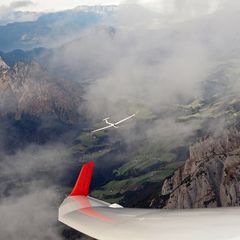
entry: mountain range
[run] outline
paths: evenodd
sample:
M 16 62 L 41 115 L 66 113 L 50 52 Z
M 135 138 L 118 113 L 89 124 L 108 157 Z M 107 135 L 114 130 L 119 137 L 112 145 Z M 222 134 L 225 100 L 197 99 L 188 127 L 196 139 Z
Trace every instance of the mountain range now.
M 116 10 L 118 6 L 112 5 L 108 6 L 84 6 L 78 7 L 74 9 L 60 12 L 53 13 L 41 14 L 36 20 L 24 22 L 15 22 L 0 26 L 0 51 L 11 51 L 16 49 L 29 50 L 33 48 L 42 47 L 54 47 L 59 46 L 64 43 L 72 40 L 78 36 L 81 36 L 81 33 L 86 29 L 92 26 L 104 24 L 104 20 L 112 15 Z

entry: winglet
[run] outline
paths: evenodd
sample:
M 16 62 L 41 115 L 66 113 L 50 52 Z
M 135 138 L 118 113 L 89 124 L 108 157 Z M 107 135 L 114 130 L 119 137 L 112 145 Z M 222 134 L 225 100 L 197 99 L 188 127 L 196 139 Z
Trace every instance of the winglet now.
M 93 173 L 94 166 L 94 162 L 90 162 L 88 163 L 83 165 L 83 166 L 80 173 L 78 178 L 72 191 L 69 196 L 80 196 L 78 195 L 86 196 L 89 194 L 89 190 Z

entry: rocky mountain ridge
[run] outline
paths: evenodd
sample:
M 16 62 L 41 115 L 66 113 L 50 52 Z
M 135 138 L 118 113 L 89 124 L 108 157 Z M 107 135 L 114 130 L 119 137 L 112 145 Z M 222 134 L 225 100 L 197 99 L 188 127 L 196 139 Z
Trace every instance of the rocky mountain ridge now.
M 84 8 L 79 8 L 67 10 L 59 12 L 53 12 L 37 15 L 33 14 L 32 21 L 26 21 L 14 22 L 4 25 L 0 25 L 0 51 L 11 51 L 15 49 L 29 50 L 34 48 L 43 47 L 56 47 L 73 40 L 77 37 L 82 34 L 82 32 L 88 28 L 94 27 L 102 24 L 104 19 L 112 13 L 114 12 L 114 7 L 109 7 L 98 6 L 94 7 Z M 3 19 L 0 23 L 4 24 L 5 22 Z M 15 19 L 18 19 L 17 15 Z
M 173 208 L 202 208 L 217 207 L 240 206 L 240 132 L 235 128 L 225 131 L 221 136 L 215 137 L 209 137 L 202 141 L 197 143 L 190 148 L 190 155 L 183 167 L 179 168 L 173 175 L 164 181 L 161 191 L 158 197 L 152 199 L 150 206 L 155 207 Z M 163 198 L 165 202 L 163 203 Z
M 0 96 L 2 105 L 0 111 L 2 115 L 10 112 L 15 113 L 16 119 L 19 119 L 23 113 L 25 113 L 36 116 L 39 116 L 43 114 L 50 115 L 66 123 L 73 124 L 77 122 L 78 118 L 77 108 L 80 101 L 78 94 L 79 93 L 72 82 L 68 82 L 51 77 L 37 62 L 33 61 L 27 63 L 19 62 L 11 68 L 1 60 Z
M 83 5 L 79 6 L 73 9 L 76 11 L 92 12 L 102 14 L 111 13 L 117 11 L 118 7 L 118 5 L 95 5 L 91 6 L 87 5 Z
M 72 141 L 72 135 L 82 127 L 83 120 L 80 116 L 79 106 L 81 105 L 82 89 L 80 84 L 72 81 L 54 77 L 49 73 L 36 61 L 24 62 L 18 62 L 11 68 L 1 59 L 0 80 L 0 118 L 1 122 L 0 129 L 1 134 L 0 143 L 0 149 L 4 151 L 15 151 L 20 148 L 24 148 L 29 143 L 43 144 L 50 141 L 67 142 Z
M 5 63 L 1 57 L 0 58 L 0 70 L 1 72 L 5 70 L 8 70 L 9 68 L 9 66 Z

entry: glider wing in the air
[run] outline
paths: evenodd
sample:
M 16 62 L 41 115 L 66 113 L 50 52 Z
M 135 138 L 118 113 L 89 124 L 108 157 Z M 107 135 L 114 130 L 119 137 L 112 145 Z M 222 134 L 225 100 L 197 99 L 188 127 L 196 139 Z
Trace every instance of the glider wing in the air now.
M 94 163 L 89 163 L 84 165 L 75 186 L 70 194 L 63 202 L 59 209 L 59 221 L 87 235 L 100 240 L 158 240 L 162 239 L 167 240 L 222 240 L 240 240 L 240 208 L 227 208 L 184 210 L 136 209 L 123 208 L 117 204 L 111 204 L 92 198 L 88 196 L 94 165 Z
M 114 125 L 118 125 L 134 117 L 135 115 L 136 117 L 136 113 L 134 114 L 132 114 L 132 115 L 125 118 L 115 123 Z
M 112 127 L 113 126 L 109 125 L 95 130 L 93 131 L 91 132 L 93 133 L 101 131 Z

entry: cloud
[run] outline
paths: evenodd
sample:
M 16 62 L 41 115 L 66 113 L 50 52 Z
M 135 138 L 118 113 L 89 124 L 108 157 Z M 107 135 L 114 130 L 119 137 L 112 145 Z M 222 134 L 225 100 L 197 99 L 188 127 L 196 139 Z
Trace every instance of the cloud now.
M 0 24 L 3 25 L 9 23 L 15 22 L 30 21 L 36 20 L 39 16 L 40 15 L 39 13 L 27 12 L 23 12 L 19 11 L 21 8 L 33 5 L 34 3 L 31 1 L 16 1 L 12 2 L 8 5 L 0 5 Z
M 126 0 L 121 3 L 127 4 L 131 3 L 132 4 L 137 4 L 151 10 L 152 11 L 168 17 L 175 21 L 177 20 L 180 21 L 186 21 L 184 20 L 195 18 L 203 15 L 210 14 L 220 9 L 226 1 L 226 0 L 205 0 L 201 1 L 195 0 L 184 0 L 180 1 L 176 0 L 140 0 L 130 1 Z M 230 1 L 234 1 L 236 0 L 234 0 L 227 1 L 229 3 Z
M 67 77 L 74 77 L 76 81 L 85 82 L 86 86 L 84 98 L 85 108 L 91 121 L 96 123 L 105 117 L 111 116 L 113 120 L 117 120 L 140 109 L 150 110 L 154 115 L 163 120 L 162 116 L 172 113 L 172 118 L 170 122 L 175 125 L 169 126 L 169 133 L 175 134 L 176 126 L 180 128 L 181 124 L 175 124 L 176 116 L 172 111 L 179 105 L 187 103 L 196 98 L 203 99 L 203 84 L 211 78 L 211 74 L 220 61 L 225 61 L 238 53 L 238 45 L 240 33 L 235 24 L 239 19 L 236 2 L 232 1 L 226 7 L 226 1 L 190 1 L 171 1 L 173 10 L 160 13 L 135 4 L 121 5 L 117 14 L 113 17 L 115 25 L 111 28 L 103 26 L 85 32 L 79 39 L 61 48 L 50 63 L 56 69 L 64 69 Z M 155 123 L 152 127 L 160 136 L 164 126 L 159 127 Z M 188 127 L 190 133 L 196 129 L 193 125 Z M 129 130 L 124 139 L 129 139 L 130 132 Z M 109 21 L 106 19 L 106 26 Z
M 40 146 L 34 145 L 29 146 L 23 150 L 19 150 L 16 154 L 6 155 L 1 154 L 0 159 L 1 182 L 0 185 L 0 214 L 5 217 L 0 218 L 0 232 L 3 239 L 13 240 L 17 238 L 28 240 L 36 239 L 63 240 L 62 232 L 64 228 L 63 224 L 58 224 L 57 219 L 57 211 L 63 197 L 60 190 L 65 186 L 60 184 L 60 180 L 66 172 L 65 171 L 69 166 L 69 158 L 66 153 L 67 149 L 62 145 L 53 145 Z
M 26 193 L 21 196 L 15 195 L 17 196 L 12 195 L 8 197 L 1 201 L 0 206 L 0 214 L 5 217 L 0 219 L 0 224 L 1 238 L 6 239 L 13 240 L 17 238 L 29 240 L 34 239 L 63 239 L 60 235 L 60 231 L 56 227 L 56 205 L 58 202 L 58 197 L 54 188 L 43 188 L 38 184 L 35 189 L 25 189 Z
M 63 170 L 67 167 L 63 164 L 66 163 L 67 156 L 66 151 L 67 151 L 65 147 L 61 145 L 49 145 L 43 146 L 33 145 L 29 145 L 25 150 L 19 150 L 16 154 L 12 155 L 5 155 L 0 163 L 1 175 L 3 177 L 14 176 L 21 179 L 27 177 L 35 179 L 36 177 L 35 175 L 37 172 L 48 173 L 48 177 L 50 181 L 52 181 L 51 177 L 55 177 L 53 178 L 56 179 L 63 174 Z
M 10 3 L 9 7 L 12 9 L 16 9 L 28 6 L 33 5 L 33 2 L 31 1 L 15 1 L 11 3 Z

